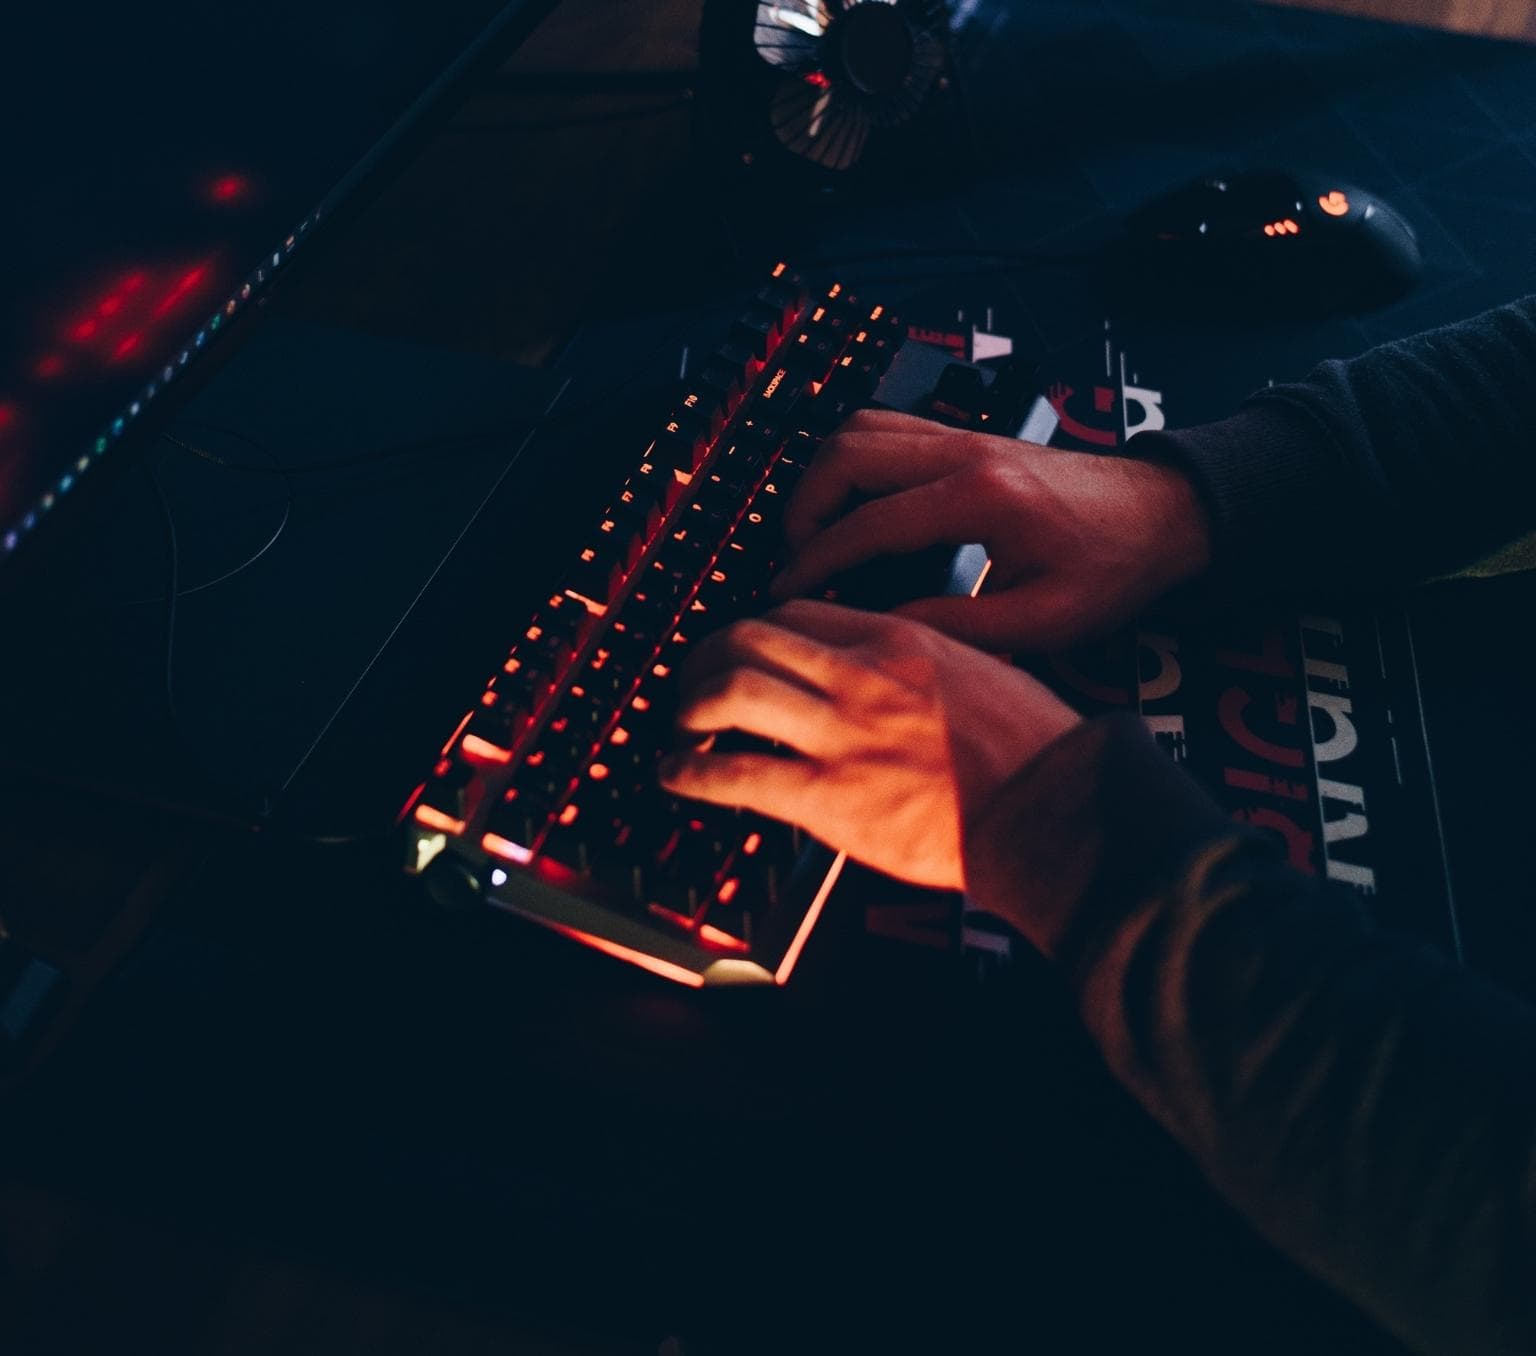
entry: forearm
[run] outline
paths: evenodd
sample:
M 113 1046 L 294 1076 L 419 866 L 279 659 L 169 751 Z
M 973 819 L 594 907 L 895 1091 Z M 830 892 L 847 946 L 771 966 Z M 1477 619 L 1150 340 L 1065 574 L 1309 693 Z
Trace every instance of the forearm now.
M 1216 1187 L 1270 1240 L 1422 1349 L 1536 1350 L 1536 1024 L 1530 1012 L 1408 940 L 1374 930 L 1348 893 L 1320 887 L 1277 863 L 1261 838 L 1239 835 L 1130 721 L 1095 722 L 1060 741 L 1014 781 L 970 839 L 967 862 L 972 892 L 1061 962 L 1076 988 L 1085 1022 L 1114 1072 L 1188 1149 Z
M 1212 574 L 1249 593 L 1292 591 L 1317 585 L 1364 591 L 1447 573 L 1472 562 L 1536 527 L 1536 303 L 1535 296 L 1443 329 L 1379 347 L 1353 360 L 1324 362 L 1303 381 L 1260 391 L 1231 419 L 1193 429 L 1144 435 L 1131 445 L 1139 454 L 1179 464 L 1189 472 L 1210 516 L 1215 548 Z

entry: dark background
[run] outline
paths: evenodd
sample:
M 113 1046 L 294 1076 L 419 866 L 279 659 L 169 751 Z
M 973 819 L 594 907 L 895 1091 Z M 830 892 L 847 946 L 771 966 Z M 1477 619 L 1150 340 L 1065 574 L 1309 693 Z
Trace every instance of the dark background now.
M 0 1127 L 0 1332 L 12 1351 L 652 1350 L 671 1333 L 695 1350 L 1124 1349 L 1137 1340 L 1197 1351 L 1395 1351 L 1393 1344 L 1251 1237 L 1101 1070 L 1051 973 L 1025 961 L 1012 984 L 979 990 L 960 973 L 863 948 L 851 891 L 827 919 L 785 993 L 689 996 L 503 920 L 429 914 L 386 843 L 324 848 L 189 830 L 174 820 L 30 787 L 9 793 L 0 837 L 14 898 L 45 914 L 60 892 L 154 924 L 50 1058 L 10 1095 Z M 1141 316 L 1138 341 L 1177 382 L 1179 423 L 1219 414 L 1262 380 L 1531 291 L 1536 157 L 1536 55 L 1526 49 L 1214 1 L 983 5 L 967 48 L 988 173 L 923 201 L 801 208 L 762 197 L 717 202 L 688 155 L 688 109 L 648 87 L 627 96 L 639 119 L 518 132 L 589 111 L 566 95 L 528 94 L 529 70 L 688 68 L 696 16 L 686 7 L 571 2 L 388 190 L 276 309 L 285 323 L 334 326 L 503 361 L 544 362 L 594 393 L 637 363 L 636 333 L 660 353 L 777 253 L 813 259 L 886 246 L 1073 245 L 1165 184 L 1239 160 L 1322 169 L 1388 196 L 1423 232 L 1429 272 L 1416 297 L 1372 317 L 1312 324 Z M 1516 941 L 1531 912 L 1518 849 L 1533 795 L 1513 773 L 1536 744 L 1510 619 L 1530 615 L 1527 583 L 1514 580 L 1417 598 L 1436 752 L 1448 794 L 1451 867 L 1467 891 L 1510 897 L 1502 925 Z M 1003 298 L 1042 355 L 1080 344 L 1101 328 L 1107 299 L 1096 277 L 1048 272 L 979 276 L 963 261 L 935 260 L 929 277 L 883 285 L 913 308 Z

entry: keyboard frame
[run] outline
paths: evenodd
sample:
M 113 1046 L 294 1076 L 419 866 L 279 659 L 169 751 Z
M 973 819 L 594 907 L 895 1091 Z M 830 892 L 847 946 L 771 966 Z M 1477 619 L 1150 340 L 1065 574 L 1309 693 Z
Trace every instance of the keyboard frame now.
M 821 380 L 791 371 L 798 365 L 789 355 L 832 305 L 849 308 L 854 301 L 838 283 L 819 296 L 807 296 L 799 280 L 782 263 L 773 270 L 766 290 L 793 288 L 798 298 L 763 360 L 752 358 L 740 393 L 727 398 L 723 421 L 708 441 L 708 450 L 689 472 L 674 471 L 668 507 L 614 593 L 600 604 L 556 583 L 550 607 L 585 607 L 592 620 L 511 749 L 488 748 L 464 732 L 477 708 L 471 708 L 441 751 L 441 759 L 459 757 L 477 765 L 490 790 L 462 821 L 420 802 L 425 784 L 415 792 L 400 813 L 408 831 L 407 870 L 415 874 L 452 872 L 455 892 L 540 924 L 573 940 L 686 986 L 781 985 L 788 981 L 844 867 L 846 857 L 808 839 L 752 933 L 749 947 L 716 945 L 702 937 L 697 922 L 683 928 L 567 866 L 539 853 L 544 834 L 529 848 L 484 832 L 489 810 L 539 743 L 556 708 L 599 648 L 608 614 L 619 615 L 714 466 L 722 448 L 743 432 L 748 412 L 758 416 L 781 389 L 786 389 L 785 415 L 808 390 L 817 399 L 840 364 L 846 366 L 856 337 L 866 352 L 874 329 L 886 367 L 906 340 L 905 326 L 881 304 L 861 309 L 865 319 L 848 324 Z M 790 419 L 757 483 L 742 495 L 737 521 L 721 538 L 721 552 L 771 481 L 775 468 L 804 427 Z M 682 411 L 681 406 L 647 450 L 635 475 L 657 475 L 653 454 Z M 675 630 L 713 564 L 713 558 L 699 576 L 667 631 Z M 630 698 L 615 705 L 615 724 Z

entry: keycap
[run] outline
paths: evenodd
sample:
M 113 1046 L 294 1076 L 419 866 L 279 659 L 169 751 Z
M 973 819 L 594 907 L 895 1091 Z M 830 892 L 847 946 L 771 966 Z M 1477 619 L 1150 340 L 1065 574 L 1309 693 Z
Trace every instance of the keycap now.
M 530 711 L 522 705 L 503 702 L 498 702 L 495 706 L 478 708 L 465 728 L 461 745 L 466 752 L 484 761 L 505 762 L 516 743 L 527 728 L 532 718 Z
M 675 416 L 667 422 L 650 451 L 649 459 L 666 468 L 692 473 L 702 461 L 708 450 L 710 438 L 707 429 L 701 426 L 703 421 Z
M 724 425 L 727 415 L 724 390 L 713 386 L 696 383 L 694 387 L 683 399 L 673 419 L 685 431 L 695 433 L 707 441 L 713 439 Z
M 730 331 L 730 344 L 749 353 L 760 361 L 765 361 L 778 334 L 779 314 L 776 308 L 755 308 L 745 313 L 734 322 Z
M 706 394 L 719 406 L 726 409 L 733 408 L 742 396 L 745 386 L 746 374 L 743 366 L 730 364 L 721 358 L 715 356 L 707 362 L 696 384 L 697 389 Z
M 803 302 L 803 290 L 796 280 L 785 274 L 760 287 L 755 298 L 757 303 L 776 312 L 781 332 L 785 331 L 797 316 Z
M 485 788 L 474 766 L 460 758 L 446 757 L 438 763 L 433 777 L 427 784 L 418 802 L 455 820 L 465 821 L 472 818 L 478 807 Z
M 598 604 L 606 604 L 612 596 L 616 586 L 623 577 L 625 570 L 624 556 L 627 543 L 600 538 L 582 549 L 578 558 L 567 577 L 566 590 L 582 600 Z

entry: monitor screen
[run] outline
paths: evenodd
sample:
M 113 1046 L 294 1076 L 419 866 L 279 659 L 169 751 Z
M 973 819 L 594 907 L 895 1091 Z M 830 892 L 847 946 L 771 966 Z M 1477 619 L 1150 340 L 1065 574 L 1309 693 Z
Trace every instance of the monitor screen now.
M 0 22 L 0 43 L 11 57 L 0 85 L 0 125 L 7 127 L 7 170 L 0 236 L 0 567 L 177 382 L 272 279 L 358 180 L 380 147 L 520 14 L 548 7 L 531 0 L 437 0 L 426 6 L 395 0 L 163 0 L 152 6 L 16 6 Z

